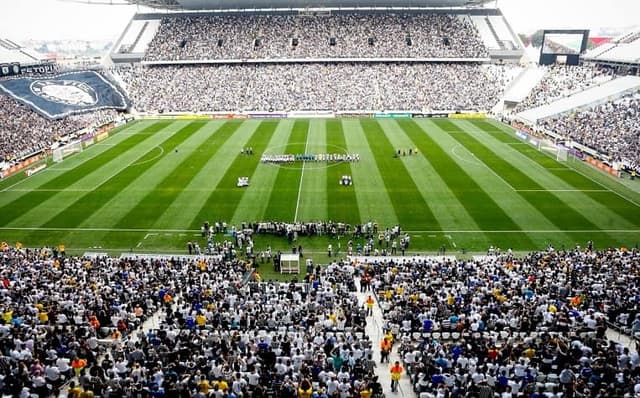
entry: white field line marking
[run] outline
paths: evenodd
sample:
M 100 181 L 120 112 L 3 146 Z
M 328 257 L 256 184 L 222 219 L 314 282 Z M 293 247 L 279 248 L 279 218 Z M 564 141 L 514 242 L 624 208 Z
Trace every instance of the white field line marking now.
M 592 233 L 598 232 L 609 233 L 640 233 L 640 229 L 612 229 L 608 230 L 604 229 L 568 230 L 551 229 L 543 230 L 476 230 L 402 230 L 411 234 L 433 234 L 428 237 L 438 237 L 435 234 L 476 233 L 503 233 L 507 234 L 514 233 Z M 0 230 L 15 231 L 32 231 L 36 230 L 45 231 L 107 232 L 159 233 L 169 233 L 173 234 L 180 233 L 193 233 L 193 236 L 199 236 L 200 229 L 155 229 L 133 228 L 90 228 L 50 227 L 42 227 L 36 226 L 34 227 L 0 227 Z
M 6 188 L 5 188 L 0 192 L 6 192 L 14 189 L 12 189 L 12 188 L 28 180 L 29 180 L 29 178 L 25 178 L 25 179 L 19 181 L 13 184 Z
M 58 169 L 54 167 L 52 168 L 48 168 L 42 171 L 50 170 L 52 171 L 56 170 L 68 171 L 76 168 L 79 167 L 85 163 L 103 153 L 103 151 L 96 151 L 98 152 L 89 157 L 85 159 L 73 168 L 63 169 Z M 25 179 L 19 181 L 2 190 L 0 192 L 4 192 L 12 190 L 12 188 L 24 182 L 29 180 L 29 178 L 25 178 Z M 96 146 L 100 144 L 96 144 L 92 146 Z M 90 147 L 86 150 L 90 150 L 91 147 Z M 117 144 L 109 144 L 112 145 L 112 146 Z
M 40 188 L 32 189 L 23 189 L 20 188 L 16 189 L 12 189 L 8 191 L 15 192 L 86 192 L 93 191 L 90 189 L 67 189 L 63 188 L 59 189 L 38 189 Z
M 161 157 L 164 153 L 164 148 L 161 146 L 157 146 L 152 149 L 158 148 L 160 149 L 160 153 L 152 158 L 147 160 L 136 163 L 131 164 L 132 166 L 136 166 L 140 165 L 145 164 Z
M 19 188 L 15 189 L 10 189 L 6 192 L 36 192 L 40 191 L 45 192 L 89 192 L 95 189 L 72 189 L 62 188 L 52 189 L 41 189 L 37 188 L 31 189 L 26 189 Z M 187 189 L 182 189 L 181 192 L 210 192 L 214 190 L 214 188 L 191 188 Z M 133 188 L 128 191 L 132 192 L 148 192 L 148 190 L 142 187 L 138 188 Z M 153 189 L 153 192 L 161 192 L 174 191 L 170 188 L 163 188 L 159 188 Z
M 303 181 L 306 162 L 303 158 L 303 162 L 301 171 L 301 175 L 300 179 L 297 199 L 296 206 L 295 214 L 294 218 L 294 222 L 297 222 L 298 218 L 299 207 L 300 201 L 303 182 Z M 306 154 L 308 145 L 309 133 L 311 123 L 309 123 L 307 131 L 307 134 L 305 144 L 305 148 L 303 153 Z
M 517 191 L 514 187 L 498 174 L 489 166 L 476 156 L 473 152 L 469 151 L 466 147 L 462 146 L 461 147 L 463 148 L 474 158 L 482 165 L 487 169 L 499 179 L 513 191 Z
M 575 189 L 519 189 L 514 191 L 519 192 L 609 192 L 608 190 L 600 189 L 589 190 Z
M 598 185 L 604 188 L 605 193 L 607 191 L 612 193 L 629 202 L 639 207 L 640 207 L 640 204 L 632 199 L 625 196 L 617 191 L 610 188 L 591 177 L 585 174 L 581 171 L 573 167 L 569 163 L 567 169 L 574 171 Z M 537 162 L 525 156 L 525 158 L 529 159 L 531 163 L 543 170 L 548 170 Z M 546 153 L 541 151 L 539 152 L 552 159 L 554 158 Z M 584 192 L 590 192 L 592 191 L 586 190 L 581 190 Z
M 450 242 L 454 248 L 457 248 L 457 246 L 451 235 L 448 234 L 443 236 L 446 237 Z
M 624 195 L 615 190 L 611 189 L 610 188 L 591 177 L 585 174 L 581 171 L 575 168 L 571 167 L 571 169 L 600 186 L 604 188 L 605 190 L 613 193 L 623 199 L 639 207 L 640 207 L 640 204 L 632 199 L 627 197 Z
M 477 161 L 477 158 L 475 158 L 476 160 L 470 160 L 461 156 L 461 155 L 456 152 L 456 149 L 461 148 L 463 148 L 461 144 L 458 144 L 451 149 L 451 153 L 458 159 L 463 162 L 468 163 L 475 165 L 480 165 Z
M 593 178 L 585 174 L 581 171 L 576 168 L 572 167 L 568 161 L 566 168 L 574 171 L 593 182 L 602 187 L 607 191 L 611 192 L 623 199 L 639 207 L 640 207 L 640 204 L 632 199 L 627 197 L 616 190 L 611 189 Z M 526 158 L 532 163 L 536 166 L 544 170 L 548 170 L 541 165 L 537 162 L 527 156 L 523 154 L 522 155 Z M 543 154 L 548 157 L 555 160 L 551 155 L 542 151 L 537 151 Z M 505 131 L 501 129 L 504 133 L 510 134 L 510 132 Z M 587 190 L 582 192 L 588 192 Z
M 105 178 L 93 187 L 90 191 L 94 191 L 99 189 L 100 187 L 119 174 L 125 170 L 129 167 L 133 165 L 141 158 L 147 155 L 151 150 L 155 150 L 155 148 L 160 147 L 163 153 L 164 151 L 161 146 L 156 146 L 143 153 L 141 156 L 139 156 L 130 162 L 126 164 L 126 165 Z

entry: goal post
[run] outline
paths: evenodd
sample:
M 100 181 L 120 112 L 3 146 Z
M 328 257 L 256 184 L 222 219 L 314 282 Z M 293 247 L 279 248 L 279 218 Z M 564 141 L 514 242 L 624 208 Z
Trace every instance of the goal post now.
M 552 156 L 559 162 L 567 162 L 569 158 L 569 148 L 565 147 L 562 143 L 557 143 L 549 139 L 542 139 L 537 141 L 537 149 L 542 152 L 545 152 Z
M 83 149 L 80 141 L 75 141 L 70 143 L 63 146 L 57 148 L 52 151 L 52 158 L 55 163 L 60 162 L 66 157 L 74 153 L 82 152 Z
M 557 151 L 556 160 L 560 162 L 567 162 L 568 160 L 568 149 L 564 147 L 559 145 L 558 147 L 557 145 Z

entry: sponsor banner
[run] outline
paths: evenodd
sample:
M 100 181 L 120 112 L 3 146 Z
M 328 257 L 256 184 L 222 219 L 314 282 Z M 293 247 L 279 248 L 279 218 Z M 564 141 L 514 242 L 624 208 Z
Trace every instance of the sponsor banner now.
M 336 117 L 341 118 L 371 118 L 373 114 L 369 113 L 348 112 L 338 112 L 337 114 L 336 112 Z
M 84 134 L 79 137 L 80 140 L 83 141 L 91 140 L 94 138 L 95 134 L 94 132 L 90 132 L 85 134 Z
M 569 148 L 569 154 L 579 159 L 584 160 L 585 158 L 585 154 L 579 150 L 575 148 Z
M 98 143 L 104 140 L 109 137 L 109 133 L 108 132 L 104 132 L 104 133 L 97 134 L 95 137 L 95 142 Z
M 270 113 L 249 113 L 247 116 L 250 118 L 286 118 L 287 116 L 286 114 Z
M 412 116 L 414 118 L 446 118 L 450 115 L 447 113 L 413 113 Z
M 20 64 L 18 63 L 2 63 L 4 64 L 0 64 L 0 77 L 14 76 L 17 75 L 21 74 L 22 70 Z
M 531 135 L 538 135 L 533 129 L 526 125 L 522 123 L 518 122 L 514 120 L 513 122 L 512 120 L 511 126 L 516 129 Z
M 29 169 L 25 172 L 28 177 L 29 177 L 38 172 L 46 168 L 46 163 L 45 165 L 44 163 L 40 165 Z
M 210 115 L 206 114 L 179 114 L 181 115 L 176 115 L 175 118 L 177 120 L 183 120 L 202 119 L 210 119 L 211 117 Z
M 334 118 L 335 114 L 330 111 L 295 111 L 293 112 L 289 112 L 287 116 L 290 118 Z
M 411 113 L 404 113 L 388 112 L 384 112 L 382 113 L 377 113 L 373 114 L 374 119 L 375 118 L 410 118 L 414 115 Z
M 34 77 L 0 81 L 0 90 L 45 117 L 51 119 L 59 119 L 70 115 L 109 108 L 125 110 L 128 104 L 125 96 L 117 87 L 96 71 L 81 71 L 64 73 L 42 78 Z
M 47 74 L 56 72 L 56 67 L 55 63 L 49 62 L 51 63 L 40 64 L 36 65 L 22 66 L 21 71 L 22 74 Z
M 111 130 L 115 127 L 115 122 L 109 122 L 99 127 L 95 130 L 95 134 L 99 134 L 110 131 Z
M 516 136 L 522 139 L 523 140 L 527 141 L 529 136 L 525 133 L 519 130 L 516 130 Z
M 456 119 L 483 119 L 487 118 L 486 114 L 484 113 L 455 113 L 451 114 L 448 114 L 449 118 Z
M 9 176 L 22 170 L 30 166 L 44 157 L 41 153 L 37 155 L 33 156 L 26 159 L 11 167 L 6 170 L 2 171 L 1 174 L 3 178 Z
M 213 119 L 232 119 L 237 118 L 237 115 L 230 113 L 226 114 L 214 114 L 210 115 L 210 118 Z
M 147 120 L 145 119 L 160 120 L 175 120 L 177 116 L 173 115 L 169 115 L 158 113 L 154 113 L 150 114 L 146 114 L 140 115 L 140 119 Z
M 610 166 L 590 156 L 586 156 L 585 161 L 586 161 L 595 167 L 614 176 L 619 176 L 619 171 Z

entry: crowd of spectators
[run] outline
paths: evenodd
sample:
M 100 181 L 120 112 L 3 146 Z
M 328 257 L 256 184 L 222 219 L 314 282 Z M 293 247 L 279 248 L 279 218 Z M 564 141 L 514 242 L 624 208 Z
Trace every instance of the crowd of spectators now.
M 586 249 L 536 251 L 519 259 L 510 254 L 489 255 L 466 261 L 437 258 L 378 259 L 370 264 L 335 261 L 325 267 L 310 267 L 303 283 L 264 281 L 241 260 L 223 260 L 216 256 L 135 258 L 75 258 L 53 249 L 32 250 L 3 247 L 0 295 L 0 392 L 13 396 L 48 396 L 62 389 L 87 396 L 118 397 L 132 396 L 169 397 L 356 397 L 382 389 L 374 374 L 374 342 L 366 335 L 367 303 L 357 301 L 357 274 L 377 296 L 396 349 L 420 398 L 478 396 L 483 390 L 500 397 L 581 397 L 634 397 L 640 390 L 640 354 L 606 339 L 607 323 L 617 323 L 626 330 L 640 332 L 639 276 L 640 251 L 621 249 L 594 251 L 590 243 Z
M 70 116 L 57 120 L 50 120 L 45 118 L 9 97 L 0 95 L 0 134 L 0 159 L 10 161 L 49 147 L 63 136 L 74 132 L 83 128 L 100 124 L 104 122 L 114 120 L 117 113 L 112 110 L 105 110 L 79 115 Z
M 217 257 L 132 259 L 70 257 L 50 250 L 17 250 L 4 247 L 2 266 L 0 345 L 3 357 L 0 361 L 0 392 L 14 397 L 47 396 L 63 388 L 73 396 L 123 397 L 130 396 L 159 397 L 296 397 L 300 387 L 331 396 L 357 396 L 359 391 L 375 383 L 372 371 L 372 343 L 364 334 L 365 314 L 355 295 L 354 268 L 346 265 L 312 269 L 313 277 L 305 277 L 306 283 L 260 282 L 259 273 L 252 274 L 255 282 L 247 283 L 247 265 L 240 260 L 224 261 Z
M 620 99 L 593 107 L 589 109 L 577 111 L 573 114 L 557 116 L 540 121 L 540 126 L 544 128 L 567 137 L 608 156 L 611 162 L 619 162 L 627 167 L 640 170 L 640 94 L 635 93 L 624 97 Z
M 419 111 L 442 110 L 488 110 L 496 104 L 504 88 L 495 74 L 486 73 L 484 66 L 473 64 L 393 63 L 302 63 L 298 64 L 260 64 L 138 67 L 122 68 L 118 72 L 125 82 L 135 108 L 139 111 L 159 112 L 176 111 L 240 111 L 341 110 L 414 110 Z
M 557 251 L 552 248 L 517 258 L 509 254 L 485 256 L 468 261 L 427 259 L 390 261 L 381 257 L 375 264 L 358 264 L 361 272 L 373 277 L 371 283 L 384 312 L 387 328 L 393 331 L 415 390 L 423 397 L 460 397 L 464 396 L 513 397 L 637 397 L 640 392 L 640 356 L 637 352 L 607 339 L 605 335 L 609 323 L 619 322 L 624 330 L 640 330 L 639 282 L 640 254 L 639 250 L 615 249 L 594 252 L 590 243 L 587 248 Z
M 542 79 L 524 100 L 515 107 L 514 112 L 520 112 L 532 108 L 545 105 L 557 100 L 585 90 L 592 86 L 603 83 L 613 78 L 612 73 L 595 66 L 580 66 L 554 65 L 552 66 L 539 66 L 545 69 L 545 73 Z
M 488 53 L 478 33 L 470 19 L 460 15 L 433 13 L 380 13 L 374 14 L 354 13 L 327 15 L 283 15 L 271 14 L 255 15 L 191 16 L 169 17 L 163 20 L 145 55 L 145 59 L 150 61 L 191 60 L 342 58 L 487 58 Z
M 214 223 L 205 222 L 201 227 L 201 233 L 202 237 L 211 238 L 216 234 L 228 234 L 234 237 L 241 232 L 246 236 L 250 236 L 256 234 L 269 234 L 279 236 L 289 236 L 294 234 L 297 236 L 321 236 L 340 237 L 345 236 L 351 238 L 364 238 L 369 239 L 378 238 L 380 242 L 396 238 L 402 234 L 402 229 L 400 225 L 396 225 L 392 227 L 379 228 L 378 223 L 374 221 L 352 224 L 342 222 L 330 221 L 300 221 L 294 222 L 266 221 L 242 222 L 238 225 L 229 225 L 225 222 L 217 221 Z

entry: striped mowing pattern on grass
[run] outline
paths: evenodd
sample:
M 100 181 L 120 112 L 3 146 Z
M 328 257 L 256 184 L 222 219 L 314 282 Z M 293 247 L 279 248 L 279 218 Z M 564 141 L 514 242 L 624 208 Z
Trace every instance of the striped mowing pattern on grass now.
M 284 165 L 279 168 L 277 177 L 275 183 L 275 188 L 270 195 L 265 215 L 267 220 L 272 220 L 288 222 L 293 222 L 296 214 L 296 207 L 298 203 L 298 195 L 301 182 L 301 169 L 295 165 Z M 309 130 L 309 120 L 296 120 L 293 126 L 287 145 L 281 153 L 284 154 L 300 154 L 304 153 L 306 149 Z
M 97 179 L 100 179 L 96 175 L 100 170 L 109 168 L 110 164 L 115 163 L 112 167 L 116 167 L 115 162 L 124 158 L 124 162 L 135 160 L 136 147 L 144 141 L 152 139 L 154 135 L 146 134 L 131 136 L 117 145 L 108 149 L 96 156 L 90 158 L 73 169 L 48 180 L 42 175 L 37 175 L 42 182 L 36 188 L 47 189 L 54 189 L 62 191 L 66 188 L 74 189 L 84 179 L 91 179 L 95 185 Z M 8 225 L 11 221 L 32 211 L 37 205 L 42 204 L 58 195 L 60 191 L 35 191 L 26 193 L 22 192 L 20 196 L 0 208 L 0 225 Z M 146 127 L 143 131 L 149 133 L 157 133 L 172 123 L 169 122 L 159 122 Z M 85 151 L 83 155 L 88 156 L 89 151 Z M 54 199 L 54 204 L 62 201 Z M 40 222 L 36 217 L 35 222 Z M 98 150 L 100 148 L 92 148 Z
M 601 246 L 636 245 L 640 223 L 640 194 L 574 161 L 560 162 L 519 140 L 508 126 L 489 120 L 374 120 L 370 119 L 296 120 L 172 121 L 144 121 L 130 125 L 101 145 L 96 145 L 32 177 L 19 176 L 0 181 L 0 229 L 3 241 L 21 241 L 30 246 L 64 243 L 70 248 L 100 247 L 174 251 L 185 247 L 186 240 L 196 240 L 202 221 L 226 221 L 236 225 L 256 220 L 294 221 L 333 220 L 353 223 L 375 221 L 383 228 L 399 224 L 411 235 L 411 251 L 434 251 L 444 246 L 449 250 L 485 250 L 490 245 L 513 248 L 517 250 L 540 249 L 549 244 L 570 247 L 594 239 Z M 284 165 L 262 164 L 260 158 L 264 151 L 272 154 L 323 153 L 359 153 L 360 162 L 332 164 L 305 162 Z M 330 238 L 300 238 L 307 252 L 324 252 Z M 278 237 L 257 237 L 258 244 L 288 251 L 288 242 Z M 338 184 L 341 175 L 351 175 L 355 184 L 349 188 Z M 418 155 L 394 157 L 396 150 L 418 149 Z M 250 177 L 250 187 L 236 188 L 237 177 Z M 245 147 L 253 147 L 254 155 L 240 154 Z
M 439 225 L 428 205 L 420 194 L 413 180 L 401 160 L 393 155 L 398 151 L 389 141 L 385 132 L 377 121 L 369 119 L 361 119 L 361 125 L 367 133 L 366 137 L 374 155 L 378 168 L 382 174 L 386 192 L 390 197 L 400 224 L 407 229 L 413 229 L 418 225 L 426 225 L 428 229 L 439 229 Z
M 248 121 L 254 129 L 249 137 L 243 137 L 239 139 L 234 135 L 233 148 L 229 153 L 221 154 L 224 163 L 219 164 L 219 171 L 223 176 L 215 187 L 196 217 L 191 222 L 191 227 L 197 227 L 207 220 L 214 222 L 214 220 L 229 221 L 233 216 L 236 208 L 245 191 L 237 187 L 237 178 L 244 176 L 250 177 L 258 165 L 261 151 L 266 147 L 277 126 L 278 121 L 271 120 L 259 124 L 255 126 L 253 121 Z M 241 149 L 251 145 L 256 152 L 252 155 L 240 155 Z
M 339 220 L 351 223 L 355 223 L 360 221 L 358 204 L 354 186 L 339 186 L 335 189 L 324 189 L 327 193 L 328 216 L 328 220 Z M 328 153 L 342 150 L 348 153 L 347 146 L 343 126 L 341 120 L 328 120 L 326 123 L 326 140 L 327 144 L 324 151 Z M 347 163 L 341 163 L 327 168 L 326 177 L 326 187 L 338 185 L 340 178 L 345 175 L 353 176 L 351 164 Z M 353 181 L 357 186 L 360 181 Z
M 542 154 L 530 145 L 516 147 L 519 152 L 536 164 L 536 165 L 565 182 L 568 186 L 578 191 L 581 191 L 602 206 L 616 213 L 636 226 L 640 225 L 640 214 L 637 210 L 639 205 L 610 189 L 604 185 L 588 177 L 547 155 Z M 498 128 L 505 133 L 493 135 L 493 138 L 506 142 L 514 137 L 507 132 L 509 128 L 505 125 L 499 125 L 495 126 L 485 121 L 473 121 L 474 126 L 484 129 L 493 128 Z

